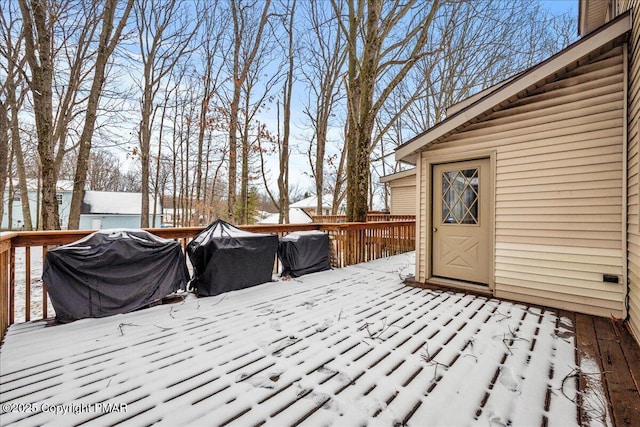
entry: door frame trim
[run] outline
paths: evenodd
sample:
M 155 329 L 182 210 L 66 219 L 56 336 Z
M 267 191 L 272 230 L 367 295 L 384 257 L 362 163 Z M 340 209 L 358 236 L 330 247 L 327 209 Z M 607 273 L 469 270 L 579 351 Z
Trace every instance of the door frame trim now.
M 489 191 L 490 235 L 489 242 L 491 253 L 490 259 L 488 288 L 492 294 L 495 292 L 495 232 L 496 228 L 495 213 L 496 169 L 496 150 L 479 150 L 477 151 L 470 151 L 463 154 L 450 154 L 431 156 L 426 152 L 421 165 L 426 172 L 426 180 L 425 184 L 426 200 L 429 205 L 426 211 L 426 217 L 424 223 L 426 227 L 426 256 L 424 257 L 426 276 L 426 281 L 435 283 L 444 280 L 437 276 L 433 276 L 433 255 L 432 251 L 433 243 L 433 169 L 435 165 L 477 160 L 485 159 L 489 159 L 490 172 L 489 181 Z M 464 281 L 457 281 L 453 279 L 446 279 L 448 284 L 456 284 L 461 289 L 469 288 L 470 284 Z M 486 288 L 480 285 L 475 286 Z

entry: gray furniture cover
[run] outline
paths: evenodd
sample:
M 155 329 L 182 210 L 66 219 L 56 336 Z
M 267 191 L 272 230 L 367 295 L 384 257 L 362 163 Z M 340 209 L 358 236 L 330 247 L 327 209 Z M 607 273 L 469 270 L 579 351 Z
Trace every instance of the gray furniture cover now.
M 306 232 L 295 232 L 287 235 L 280 239 L 278 251 L 278 255 L 283 267 L 282 276 L 290 276 L 297 277 L 307 274 L 331 269 L 329 258 L 329 235 L 319 231 L 308 231 Z
M 179 242 L 163 239 L 143 230 L 129 229 L 100 230 L 73 243 L 49 250 L 46 255 L 43 270 L 43 279 L 46 286 L 58 320 L 64 322 L 90 317 L 103 317 L 115 314 L 128 312 L 157 303 L 166 296 L 180 289 L 185 289 L 188 281 L 188 273 L 183 252 Z
M 217 220 L 196 236 L 187 247 L 187 253 L 194 269 L 194 276 L 189 286 L 201 296 L 213 296 L 229 291 L 242 289 L 271 281 L 275 258 L 278 246 L 278 239 L 276 235 L 253 233 L 242 230 L 222 220 Z

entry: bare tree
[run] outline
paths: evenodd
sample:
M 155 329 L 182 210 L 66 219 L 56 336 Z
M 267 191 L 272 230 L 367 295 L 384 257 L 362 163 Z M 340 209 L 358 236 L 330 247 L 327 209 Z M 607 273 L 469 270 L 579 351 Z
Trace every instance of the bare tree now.
M 327 9 L 324 2 L 315 0 L 306 3 L 305 15 L 308 21 L 305 32 L 304 55 L 305 67 L 301 70 L 310 93 L 303 111 L 310 121 L 313 132 L 308 151 L 309 164 L 315 181 L 315 190 L 318 197 L 317 211 L 322 212 L 322 195 L 325 191 L 325 157 L 331 118 L 334 114 L 342 97 L 340 82 L 340 78 L 346 59 L 346 41 L 339 29 L 337 20 Z M 340 182 L 340 177 L 336 177 L 336 181 Z M 343 7 L 341 2 L 338 6 Z
M 23 18 L 23 33 L 25 41 L 25 55 L 31 71 L 31 76 L 27 81 L 33 95 L 34 111 L 38 140 L 38 152 L 41 166 L 42 186 L 42 224 L 45 229 L 59 229 L 60 225 L 56 190 L 57 174 L 55 168 L 55 147 L 53 137 L 53 114 L 52 93 L 53 71 L 53 43 L 51 29 L 57 15 L 55 10 L 45 0 L 33 0 L 28 4 L 26 0 L 18 0 Z
M 288 1 L 285 7 L 286 12 L 283 19 L 286 34 L 287 34 L 286 58 L 287 62 L 285 80 L 283 91 L 283 134 L 281 143 L 279 145 L 279 174 L 278 178 L 279 200 L 279 223 L 289 223 L 289 162 L 290 150 L 289 145 L 291 122 L 291 105 L 294 77 L 294 67 L 295 63 L 294 58 L 295 53 L 294 42 L 294 20 L 296 8 L 296 0 L 293 0 L 289 5 Z
M 125 173 L 122 179 L 122 189 L 119 191 L 132 192 L 141 192 L 142 188 L 141 173 L 139 168 Z
M 232 0 L 230 5 L 233 25 L 233 39 L 231 75 L 232 83 L 232 95 L 229 107 L 229 142 L 228 185 L 227 208 L 228 219 L 232 222 L 236 222 L 237 162 L 238 137 L 241 130 L 239 120 L 243 89 L 250 72 L 255 66 L 256 57 L 260 54 L 264 54 L 263 37 L 265 31 L 271 5 L 271 0 L 245 2 L 241 0 Z M 242 167 L 248 172 L 248 147 L 246 142 L 243 147 Z M 241 196 L 241 204 L 245 204 L 247 192 L 247 185 L 242 185 L 243 190 Z M 255 13 L 257 4 L 262 4 L 262 9 L 258 17 Z
M 8 122 L 7 105 L 0 98 L 0 195 L 4 198 L 5 189 L 8 175 L 9 147 Z M 0 223 L 4 214 L 4 200 L 0 200 Z M 0 87 L 0 93 L 4 92 L 5 88 L 5 84 Z
M 206 183 L 209 170 L 209 155 L 212 150 L 211 143 L 213 139 L 213 132 L 220 130 L 220 120 L 216 106 L 218 102 L 217 97 L 224 79 L 222 62 L 220 57 L 224 57 L 226 53 L 223 49 L 223 40 L 228 20 L 227 11 L 220 6 L 220 2 L 216 1 L 200 12 L 203 16 L 203 22 L 200 40 L 201 65 L 202 69 L 198 74 L 199 79 L 194 79 L 194 85 L 199 88 L 201 92 L 199 118 L 198 144 L 196 162 L 196 201 L 206 206 L 208 193 Z
M 20 24 L 13 3 L 10 3 L 4 13 L 0 15 L 2 43 L 0 43 L 0 53 L 6 62 L 1 63 L 5 78 L 2 90 L 6 97 L 5 108 L 7 116 L 7 125 L 10 136 L 9 142 L 11 154 L 6 161 L 15 165 L 15 171 L 18 181 L 18 189 L 20 193 L 24 230 L 33 230 L 33 222 L 31 217 L 30 202 L 28 195 L 27 180 L 24 156 L 20 132 L 19 116 L 27 93 L 22 70 L 25 65 L 26 58 L 21 55 L 23 38 L 19 28 Z M 11 188 L 10 201 L 13 201 L 13 181 L 9 187 Z M 14 177 L 12 173 L 10 177 L 12 181 Z M 10 213 L 12 209 L 10 205 Z
M 124 187 L 123 176 L 121 172 L 122 164 L 120 160 L 113 154 L 108 151 L 102 150 L 92 150 L 88 164 L 87 176 L 87 180 L 89 184 L 89 189 L 97 191 L 122 191 Z
M 447 108 L 477 92 L 507 79 L 562 49 L 572 41 L 566 30 L 565 16 L 556 18 L 548 16 L 539 4 L 523 0 L 488 0 L 484 1 L 456 3 L 445 6 L 446 14 L 453 17 L 456 24 L 447 30 L 450 20 L 445 17 L 437 18 L 435 24 L 438 31 L 447 31 L 448 36 L 433 54 L 419 59 L 414 69 L 399 86 L 392 100 L 385 108 L 386 123 L 395 115 L 399 105 L 408 105 L 399 123 L 413 135 L 431 127 L 445 118 Z M 412 89 L 419 85 L 426 89 L 417 94 Z
M 100 45 L 99 33 L 100 23 L 107 23 L 103 28 L 103 35 L 108 35 L 109 9 L 115 10 L 115 2 L 107 3 L 107 13 L 99 7 L 102 2 L 96 0 L 57 2 L 46 0 L 27 1 L 19 0 L 23 23 L 22 31 L 25 41 L 24 54 L 29 65 L 30 74 L 25 73 L 33 103 L 34 114 L 38 139 L 38 152 L 42 191 L 41 211 L 42 225 L 45 229 L 58 228 L 60 223 L 56 193 L 56 183 L 60 168 L 66 155 L 77 148 L 81 138 L 86 142 L 93 131 L 99 96 L 98 86 L 102 87 L 104 79 L 104 64 L 99 64 L 105 56 L 104 44 Z M 79 211 L 80 190 L 76 189 L 75 202 Z M 91 74 L 95 76 L 93 92 L 89 81 Z M 88 152 L 84 148 L 79 159 L 88 158 Z M 84 118 L 86 127 L 85 132 L 79 132 Z M 100 49 L 95 49 L 96 43 Z
M 255 165 L 256 161 L 255 153 L 259 150 L 261 139 L 273 139 L 266 125 L 257 118 L 258 114 L 266 108 L 266 104 L 272 100 L 271 94 L 282 75 L 277 72 L 270 75 L 264 74 L 264 70 L 268 68 L 270 60 L 265 53 L 274 51 L 271 47 L 265 49 L 255 60 L 254 65 L 250 70 L 241 91 L 242 104 L 239 112 L 240 117 L 238 129 L 241 148 L 240 198 L 236 205 L 236 217 L 241 223 L 248 224 L 253 221 L 251 214 L 256 191 L 252 186 L 252 182 L 256 177 Z M 281 150 L 281 139 L 276 144 L 276 150 Z
M 488 0 L 482 1 L 450 3 L 443 6 L 444 13 L 436 18 L 433 26 L 437 34 L 447 34 L 440 45 L 440 49 L 434 50 L 431 55 L 421 57 L 385 103 L 376 119 L 376 126 L 374 132 L 372 166 L 379 169 L 379 175 L 397 171 L 400 165 L 393 163 L 393 149 L 406 139 L 424 131 L 446 118 L 449 107 L 490 86 L 505 80 L 560 50 L 575 39 L 573 23 L 566 15 L 555 17 L 550 15 L 537 3 L 524 0 Z M 384 192 L 384 201 L 388 206 L 388 194 L 385 186 L 381 186 Z
M 156 98 L 160 89 L 162 80 L 166 78 L 179 61 L 184 60 L 186 55 L 192 48 L 190 43 L 196 32 L 199 21 L 191 19 L 188 2 L 177 0 L 162 1 L 158 0 L 136 0 L 134 6 L 138 37 L 138 45 L 143 68 L 141 94 L 141 119 L 138 136 L 140 151 L 142 190 L 141 227 L 149 227 L 149 204 L 150 150 L 155 116 L 158 106 Z
M 347 96 L 347 131 L 346 135 L 347 155 L 347 218 L 351 221 L 365 221 L 368 209 L 370 171 L 369 162 L 375 118 L 385 101 L 421 57 L 430 54 L 427 50 L 431 27 L 442 3 L 438 0 L 432 2 L 404 1 L 397 0 L 391 1 L 373 0 L 366 3 L 362 0 L 349 0 L 347 18 L 340 16 L 340 27 L 347 40 L 348 60 L 347 74 L 345 80 Z M 337 16 L 341 13 L 335 0 L 330 1 Z
M 68 224 L 68 229 L 77 229 L 79 225 L 82 200 L 88 168 L 88 164 L 92 145 L 92 139 L 96 120 L 96 116 L 104 82 L 107 64 L 110 57 L 120 40 L 122 32 L 127 22 L 134 0 L 127 0 L 124 9 L 117 25 L 114 30 L 114 23 L 118 0 L 107 0 L 102 11 L 102 27 L 97 48 L 97 56 L 92 84 L 87 102 L 84 125 L 79 143 L 79 152 L 78 156 Z
M 283 53 L 283 61 L 280 67 L 283 69 L 284 81 L 281 93 L 282 99 L 277 101 L 277 119 L 278 129 L 275 136 L 266 130 L 266 125 L 258 129 L 258 141 L 261 160 L 261 170 L 266 193 L 279 213 L 279 223 L 289 223 L 289 169 L 291 122 L 291 109 L 293 86 L 295 78 L 295 58 L 297 49 L 294 40 L 294 21 L 296 9 L 296 0 L 288 1 L 280 5 L 282 9 L 276 16 L 281 20 L 283 28 L 282 36 L 275 37 L 280 43 L 280 48 Z M 274 145 L 274 153 L 278 158 L 278 172 L 277 182 L 278 194 L 276 199 L 268 184 L 263 156 L 264 149 L 261 140 L 265 139 Z M 287 42 L 280 42 L 281 38 Z M 282 117 L 280 113 L 282 105 Z

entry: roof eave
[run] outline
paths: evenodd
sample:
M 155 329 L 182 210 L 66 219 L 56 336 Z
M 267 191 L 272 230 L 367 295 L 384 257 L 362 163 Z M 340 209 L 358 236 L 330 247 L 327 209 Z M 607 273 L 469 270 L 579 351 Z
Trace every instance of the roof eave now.
M 382 183 L 384 183 L 392 181 L 410 176 L 412 176 L 416 174 L 416 168 L 406 170 L 387 175 L 380 177 L 379 180 Z

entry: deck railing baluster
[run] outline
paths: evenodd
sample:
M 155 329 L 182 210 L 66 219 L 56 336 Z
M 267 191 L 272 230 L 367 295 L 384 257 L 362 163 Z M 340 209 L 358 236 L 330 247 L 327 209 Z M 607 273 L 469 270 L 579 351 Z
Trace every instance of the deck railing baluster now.
M 42 284 L 42 319 L 46 319 L 48 316 L 48 304 L 47 306 L 48 298 L 46 284 L 43 279 Z M 43 246 L 42 249 L 42 257 L 43 267 L 46 258 L 46 254 L 48 250 L 48 246 Z
M 26 246 L 25 249 L 25 321 L 29 321 L 31 312 L 31 257 L 30 246 Z
M 12 246 L 10 250 L 9 270 L 10 274 L 8 296 L 9 294 L 9 324 L 13 324 L 15 321 L 15 254 L 16 248 Z

